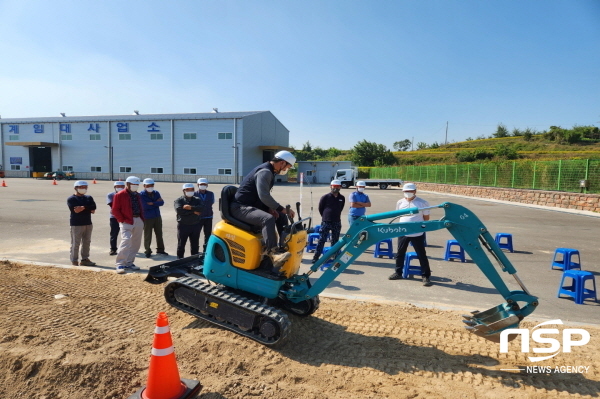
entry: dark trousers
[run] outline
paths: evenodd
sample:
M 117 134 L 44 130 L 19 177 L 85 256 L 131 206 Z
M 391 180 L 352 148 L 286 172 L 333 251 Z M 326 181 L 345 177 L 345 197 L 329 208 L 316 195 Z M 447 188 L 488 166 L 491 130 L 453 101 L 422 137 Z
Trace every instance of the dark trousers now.
M 154 231 L 156 238 L 157 252 L 159 253 L 165 251 L 162 228 L 162 220 L 161 216 L 154 218 L 146 219 L 144 222 L 144 246 L 146 255 L 152 253 L 151 247 L 152 237 L 152 232 Z
M 331 233 L 331 246 L 335 245 L 338 241 L 342 226 L 341 221 L 335 222 L 322 221 L 319 233 L 319 239 L 317 247 L 314 255 L 314 259 L 318 259 L 322 254 L 325 243 L 330 231 Z
M 117 240 L 119 235 L 120 229 L 119 223 L 116 218 L 109 218 L 110 222 L 110 250 L 116 252 L 118 248 L 117 244 Z
M 208 243 L 208 241 L 212 233 L 212 223 L 213 219 L 211 218 L 205 218 L 200 220 L 200 228 L 202 233 L 203 231 L 204 237 L 203 252 L 206 252 L 206 248 Z
M 405 256 L 409 243 L 412 243 L 414 249 L 417 255 L 422 271 L 422 276 L 430 278 L 431 274 L 430 267 L 425 248 L 425 236 L 423 233 L 422 235 L 414 237 L 403 236 L 398 238 L 397 252 L 395 257 L 396 263 L 396 273 L 401 275 L 403 270 L 405 260 Z
M 177 248 L 177 258 L 181 259 L 184 257 L 185 247 L 189 237 L 190 245 L 191 255 L 199 254 L 199 242 L 201 227 L 200 223 L 189 225 L 178 223 L 177 228 L 177 237 L 178 241 Z

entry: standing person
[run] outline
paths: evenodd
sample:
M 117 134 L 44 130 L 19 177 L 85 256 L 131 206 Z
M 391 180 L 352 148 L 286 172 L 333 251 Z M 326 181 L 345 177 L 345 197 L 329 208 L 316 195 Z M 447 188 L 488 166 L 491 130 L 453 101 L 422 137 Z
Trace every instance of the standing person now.
M 319 234 L 319 239 L 312 262 L 315 263 L 321 255 L 329 234 L 331 234 L 331 246 L 335 245 L 338 241 L 342 226 L 341 221 L 341 214 L 345 204 L 345 197 L 340 193 L 341 187 L 341 182 L 338 180 L 332 180 L 330 186 L 331 190 L 330 193 L 323 195 L 319 202 L 319 212 L 322 218 Z
M 140 179 L 135 176 L 129 176 L 126 180 L 126 189 L 119 192 L 113 197 L 112 213 L 118 221 L 120 226 L 121 240 L 116 261 L 116 274 L 122 274 L 129 270 L 140 270 L 133 262 L 140 247 L 143 234 L 144 224 L 144 218 L 142 201 L 138 191 L 140 183 Z
M 143 182 L 144 191 L 143 189 L 140 193 L 143 207 L 144 221 L 144 245 L 146 258 L 150 258 L 152 252 L 151 247 L 153 229 L 156 237 L 157 254 L 168 255 L 165 251 L 163 238 L 162 223 L 162 219 L 160 211 L 160 207 L 164 206 L 164 201 L 158 191 L 154 190 L 155 183 L 153 179 L 147 178 Z
M 109 255 L 117 255 L 117 240 L 120 230 L 119 223 L 116 219 L 112 213 L 112 206 L 114 195 L 125 188 L 125 182 L 120 181 L 116 181 L 114 184 L 114 191 L 107 194 L 107 204 L 110 208 L 109 214 L 110 228 L 110 250 Z
M 274 175 L 285 175 L 297 160 L 289 151 L 278 151 L 272 160 L 261 164 L 256 167 L 244 177 L 235 195 L 235 199 L 231 205 L 230 210 L 233 217 L 254 226 L 261 227 L 263 240 L 263 255 L 271 258 L 274 269 L 279 269 L 291 255 L 289 252 L 282 252 L 279 248 L 276 227 L 276 220 L 280 218 L 280 214 L 287 214 L 293 218 L 296 214 L 292 209 L 287 210 L 274 199 L 270 193 L 274 184 Z
M 361 216 L 365 215 L 366 211 L 365 207 L 371 207 L 371 203 L 368 195 L 364 193 L 366 185 L 364 181 L 358 181 L 356 184 L 356 191 L 351 193 L 349 196 L 350 207 L 348 217 L 349 225 L 352 226 L 353 222 Z
M 402 279 L 402 274 L 407 247 L 411 242 L 418 257 L 422 272 L 422 281 L 424 286 L 431 286 L 430 278 L 431 274 L 430 267 L 425 248 L 425 236 L 423 232 L 399 237 L 398 240 L 397 253 L 395 257 L 396 265 L 396 272 L 389 276 L 389 280 L 395 280 Z M 404 209 L 412 207 L 423 208 L 429 207 L 429 203 L 425 200 L 416 196 L 417 188 L 414 183 L 406 183 L 403 187 L 404 198 L 398 201 L 396 206 L 396 210 Z M 410 222 L 427 221 L 431 218 L 429 209 L 422 209 L 417 214 L 402 216 L 399 222 Z
M 201 225 L 200 222 L 201 213 L 203 208 L 200 199 L 194 196 L 194 183 L 186 183 L 182 185 L 183 195 L 174 201 L 174 207 L 176 212 L 177 222 L 177 237 L 178 241 L 177 248 L 177 258 L 181 260 L 184 256 L 186 243 L 189 237 L 190 243 L 191 256 L 199 253 L 199 241 Z
M 97 264 L 89 260 L 90 245 L 93 227 L 91 217 L 95 212 L 96 208 L 96 204 L 92 196 L 86 195 L 88 184 L 86 181 L 75 181 L 74 186 L 75 194 L 71 195 L 67 200 L 67 204 L 70 210 L 70 227 L 71 237 L 70 258 L 72 265 L 93 266 Z M 82 262 L 78 262 L 80 245 Z
M 197 182 L 198 186 L 198 191 L 194 192 L 194 196 L 200 199 L 202 207 L 200 218 L 201 232 L 203 231 L 204 237 L 203 252 L 206 252 L 206 249 L 208 241 L 212 232 L 213 212 L 212 207 L 215 201 L 214 193 L 207 190 L 208 186 L 208 180 L 205 178 L 199 178 Z

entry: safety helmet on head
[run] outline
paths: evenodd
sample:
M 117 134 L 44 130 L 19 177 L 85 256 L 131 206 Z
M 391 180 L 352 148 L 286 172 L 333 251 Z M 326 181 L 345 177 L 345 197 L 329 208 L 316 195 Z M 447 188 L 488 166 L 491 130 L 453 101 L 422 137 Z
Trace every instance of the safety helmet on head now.
M 155 184 L 154 180 L 150 178 L 145 178 L 147 179 L 144 179 L 143 183 L 144 185 Z
M 114 186 L 125 186 L 125 182 L 121 181 L 116 181 L 115 183 L 114 181 Z
M 366 185 L 364 181 L 358 181 L 356 184 L 357 187 L 366 187 Z
M 86 181 L 77 181 L 74 183 L 74 187 L 83 186 L 88 186 L 88 182 Z
M 275 154 L 274 159 L 283 160 L 293 166 L 296 162 L 296 157 L 293 155 L 288 151 L 280 151 Z
M 183 190 L 191 188 L 193 189 L 195 188 L 193 183 L 184 183 L 182 187 Z
M 407 183 L 403 185 L 402 191 L 416 191 L 417 189 L 416 185 L 413 183 Z
M 197 184 L 204 184 L 208 185 L 208 179 L 204 178 L 200 178 L 197 180 Z
M 129 176 L 128 178 L 127 176 L 126 182 L 129 183 L 136 185 L 139 185 L 140 183 L 140 179 L 138 177 L 134 176 Z
M 330 184 L 332 186 L 341 186 L 341 181 L 336 179 L 334 180 L 332 180 Z

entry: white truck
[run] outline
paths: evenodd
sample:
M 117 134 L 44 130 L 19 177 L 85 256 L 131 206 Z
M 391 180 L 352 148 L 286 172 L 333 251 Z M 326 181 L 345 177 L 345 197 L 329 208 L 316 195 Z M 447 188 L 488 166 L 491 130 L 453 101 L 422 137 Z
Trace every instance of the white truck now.
M 350 186 L 354 186 L 356 181 L 360 180 L 365 182 L 366 186 L 379 186 L 380 189 L 386 189 L 390 186 L 403 186 L 403 180 L 399 179 L 358 179 L 358 171 L 355 167 L 351 169 L 338 169 L 335 175 L 335 179 L 340 180 L 342 188 L 349 188 Z

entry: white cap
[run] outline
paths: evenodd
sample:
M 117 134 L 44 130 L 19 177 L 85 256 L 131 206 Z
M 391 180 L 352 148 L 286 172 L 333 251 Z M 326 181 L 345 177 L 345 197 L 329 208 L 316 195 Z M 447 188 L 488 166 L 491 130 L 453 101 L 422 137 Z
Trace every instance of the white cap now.
M 140 179 L 138 177 L 134 176 L 129 176 L 128 178 L 127 176 L 126 182 L 129 183 L 136 185 L 139 185 L 140 183 Z
M 341 186 L 341 181 L 336 179 L 334 180 L 332 180 L 330 184 L 331 186 L 338 185 L 336 186 Z
M 190 188 L 194 189 L 195 188 L 193 183 L 184 183 L 182 187 L 182 189 L 186 189 Z
M 147 185 L 151 184 L 155 184 L 154 180 L 150 178 L 146 178 L 145 180 L 144 178 L 143 184 Z
M 198 184 L 204 184 L 208 185 L 208 179 L 204 178 L 199 178 L 197 181 Z
M 358 181 L 356 184 L 357 187 L 366 187 L 366 185 L 364 181 Z
M 402 189 L 404 191 L 416 191 L 417 189 L 416 185 L 413 183 L 405 183 Z
M 88 183 L 85 181 L 77 181 L 74 183 L 74 187 L 81 186 L 88 186 Z
M 274 158 L 283 160 L 287 162 L 293 166 L 296 162 L 296 158 L 288 151 L 280 151 L 275 154 Z
M 114 186 L 125 186 L 125 182 L 121 181 L 116 181 L 115 183 L 114 181 Z

